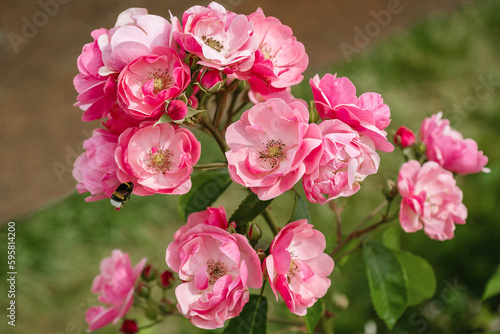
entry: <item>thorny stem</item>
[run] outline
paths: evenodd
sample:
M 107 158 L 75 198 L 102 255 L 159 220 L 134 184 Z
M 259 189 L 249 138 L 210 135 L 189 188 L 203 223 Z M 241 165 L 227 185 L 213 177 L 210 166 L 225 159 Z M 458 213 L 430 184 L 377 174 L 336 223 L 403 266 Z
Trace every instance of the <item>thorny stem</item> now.
M 201 118 L 201 122 L 200 122 L 213 136 L 222 150 L 224 152 L 229 151 L 229 147 L 220 133 L 211 123 L 204 118 Z
M 270 228 L 272 232 L 275 236 L 278 234 L 279 230 L 277 222 L 271 213 L 269 207 L 262 212 L 262 215 L 266 222 Z
M 226 163 L 221 163 L 215 162 L 217 163 L 200 164 L 194 165 L 193 168 L 194 171 L 201 171 L 210 170 L 227 168 L 228 164 Z

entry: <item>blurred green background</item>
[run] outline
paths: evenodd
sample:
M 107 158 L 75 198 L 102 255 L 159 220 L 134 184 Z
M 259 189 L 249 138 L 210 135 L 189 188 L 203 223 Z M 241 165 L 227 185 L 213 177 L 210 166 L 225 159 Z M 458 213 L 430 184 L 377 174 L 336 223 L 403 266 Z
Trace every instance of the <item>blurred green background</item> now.
M 500 152 L 496 143 L 500 127 L 500 1 L 486 0 L 467 3 L 457 11 L 427 19 L 361 53 L 349 62 L 335 64 L 319 73 L 320 77 L 328 72 L 349 77 L 359 92 L 374 91 L 380 93 L 391 108 L 392 118 L 389 136 L 402 124 L 417 132 L 423 118 L 440 111 L 468 138 L 473 138 L 489 158 L 491 173 L 456 177 L 469 212 L 466 226 L 457 226 L 454 240 L 443 242 L 430 240 L 424 233 L 403 234 L 396 221 L 389 225 L 402 248 L 425 258 L 434 268 L 438 284 L 435 296 L 421 305 L 409 308 L 390 332 L 378 318 L 371 305 L 366 275 L 361 252 L 357 252 L 337 265 L 332 276 L 332 287 L 326 297 L 328 308 L 335 315 L 333 320 L 335 333 L 500 333 L 500 296 L 481 303 L 480 299 L 487 281 L 500 262 L 500 221 L 497 210 L 500 193 Z M 85 195 L 74 194 L 35 213 L 16 220 L 17 282 L 17 325 L 14 329 L 6 325 L 5 319 L 0 322 L 0 333 L 28 333 L 69 334 L 85 332 L 84 312 L 88 307 L 97 305 L 95 297 L 89 292 L 92 280 L 99 272 L 99 261 L 117 247 L 129 253 L 134 264 L 144 257 L 160 269 L 165 269 L 164 254 L 175 230 L 182 224 L 177 214 L 177 196 L 134 197 L 120 213 L 113 210 L 108 201 L 84 203 Z M 348 232 L 382 200 L 381 187 L 387 178 L 396 179 L 402 158 L 397 149 L 393 154 L 381 153 L 380 174 L 368 178 L 359 193 L 350 198 L 343 216 L 344 231 Z M 269 323 L 269 333 L 300 332 L 302 319 L 289 313 L 282 303 L 276 304 L 269 294 L 271 317 L 288 321 L 292 324 Z M 326 206 L 310 205 L 313 224 L 331 240 L 335 233 L 333 212 Z M 183 318 L 172 316 L 163 323 L 143 333 L 202 333 Z M 246 194 L 243 188 L 233 184 L 215 204 L 224 205 L 229 216 Z M 288 219 L 292 194 L 286 193 L 272 203 L 272 209 L 282 226 Z M 197 131 L 203 147 L 202 163 L 222 158 L 211 138 Z M 307 79 L 293 91 L 297 96 L 309 100 L 311 95 Z M 340 295 L 349 299 L 348 307 L 344 309 L 332 301 Z M 454 285 L 455 298 L 444 298 L 443 291 Z M 6 225 L 1 228 L 1 246 L 5 249 Z M 262 221 L 266 241 L 270 239 L 270 232 Z M 375 240 L 382 240 L 382 231 L 370 236 Z M 116 333 L 114 328 L 106 328 L 97 333 Z M 2 284 L 0 295 L 7 296 L 6 285 Z M 6 264 L 6 255 L 3 251 L 0 260 Z M 5 310 L 6 305 L 2 296 L 1 308 Z M 314 73 L 306 73 L 305 78 L 313 77 Z M 1 278 L 5 283 L 5 272 Z

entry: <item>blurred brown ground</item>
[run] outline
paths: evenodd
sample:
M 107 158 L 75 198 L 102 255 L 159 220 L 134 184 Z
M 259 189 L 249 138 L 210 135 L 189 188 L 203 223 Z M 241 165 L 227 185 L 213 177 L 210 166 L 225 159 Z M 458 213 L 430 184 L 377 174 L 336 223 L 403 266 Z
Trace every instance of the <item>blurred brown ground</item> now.
M 0 127 L 1 172 L 0 177 L 0 223 L 33 211 L 74 191 L 75 182 L 71 174 L 73 161 L 82 151 L 82 141 L 90 136 L 93 128 L 99 126 L 99 122 L 85 123 L 80 121 L 81 111 L 72 105 L 77 95 L 73 88 L 72 81 L 77 72 L 76 61 L 83 45 L 91 41 L 90 32 L 99 27 L 111 28 L 120 12 L 130 7 L 145 7 L 153 14 L 169 17 L 168 10 L 180 18 L 184 10 L 195 4 L 208 5 L 209 1 L 183 1 L 57 0 L 18 0 L 14 1 L 0 0 L 0 44 L 2 56 L 0 60 L 0 107 L 3 117 Z M 445 13 L 459 6 L 465 0 L 429 0 L 425 1 L 397 0 L 361 0 L 357 1 L 339 0 L 334 1 L 322 0 L 313 1 L 297 0 L 220 0 L 221 5 L 237 13 L 248 14 L 260 6 L 266 15 L 276 17 L 292 28 L 298 40 L 304 43 L 310 59 L 310 64 L 306 74 L 306 79 L 324 67 L 345 60 L 340 47 L 342 42 L 355 46 L 356 30 L 374 29 L 366 46 L 360 48 L 362 52 L 387 36 L 396 33 L 416 21 L 437 13 Z M 374 12 L 394 10 L 384 27 L 375 20 Z

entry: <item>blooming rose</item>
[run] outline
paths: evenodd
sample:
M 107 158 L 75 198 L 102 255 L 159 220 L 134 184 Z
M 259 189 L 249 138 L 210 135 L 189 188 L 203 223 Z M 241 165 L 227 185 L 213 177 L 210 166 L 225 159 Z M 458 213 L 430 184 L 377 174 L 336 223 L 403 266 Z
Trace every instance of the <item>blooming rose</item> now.
M 120 183 L 116 175 L 118 168 L 114 158 L 115 150 L 118 146 L 118 136 L 103 129 L 95 129 L 92 137 L 84 141 L 83 146 L 85 152 L 78 157 L 74 163 L 73 176 L 78 182 L 76 189 L 81 194 L 89 191 L 91 195 L 84 200 L 90 202 L 110 197 Z
M 185 232 L 197 225 L 202 224 L 218 227 L 222 229 L 227 230 L 228 224 L 226 213 L 224 207 L 220 206 L 219 208 L 209 207 L 205 210 L 200 212 L 195 212 L 190 214 L 187 219 L 187 223 L 177 230 L 174 235 L 174 240 L 178 240 Z
M 312 306 L 317 300 L 325 295 L 331 283 L 328 278 L 334 267 L 334 262 L 330 256 L 324 253 L 326 242 L 324 235 L 320 232 L 313 229 L 313 225 L 307 223 L 307 220 L 303 219 L 288 224 L 275 236 L 270 248 L 270 254 L 263 262 L 263 269 L 267 271 L 271 287 L 278 300 L 279 293 L 292 313 L 303 316 L 307 313 L 307 308 Z
M 182 128 L 177 128 L 167 123 L 154 125 L 150 122 L 143 122 L 140 127 L 130 128 L 126 130 L 120 135 L 117 148 L 115 152 L 115 157 L 119 168 L 117 175 L 121 182 L 134 182 L 134 193 L 142 196 L 156 193 L 169 194 L 183 194 L 188 192 L 191 187 L 190 175 L 200 156 L 200 144 L 189 130 Z
M 274 92 L 267 94 L 262 94 L 251 89 L 249 90 L 248 95 L 249 98 L 252 103 L 255 104 L 266 101 L 273 98 L 279 98 L 283 100 L 287 103 L 290 103 L 296 101 L 301 103 L 308 107 L 307 102 L 301 99 L 294 97 L 291 91 L 291 87 L 289 87 L 280 91 Z
M 361 136 L 349 126 L 338 120 L 326 120 L 319 124 L 321 130 L 323 139 L 322 146 L 323 151 L 321 159 L 318 165 L 312 173 L 304 175 L 303 180 L 303 184 L 306 195 L 310 202 L 323 204 L 341 196 L 345 197 L 350 196 L 357 192 L 360 187 L 359 182 L 364 180 L 368 175 L 375 174 L 378 170 L 380 159 L 370 138 L 366 136 Z
M 413 131 L 404 126 L 401 126 L 397 131 L 394 137 L 394 140 L 395 144 L 399 145 L 404 148 L 410 146 L 414 144 L 416 139 L 414 134 Z
M 262 284 L 262 275 L 258 256 L 245 237 L 237 233 L 231 234 L 219 227 L 202 224 L 198 224 L 184 233 L 176 240 L 169 244 L 166 253 L 166 262 L 171 269 L 179 274 L 179 278 L 184 282 L 175 289 L 178 310 L 196 326 L 201 328 L 210 329 L 223 327 L 226 320 L 237 316 L 249 299 L 249 293 L 248 288 L 260 288 Z
M 171 28 L 170 23 L 165 19 L 159 16 L 153 15 L 149 15 L 146 9 L 142 8 L 130 8 L 121 13 L 118 18 L 114 28 L 110 29 L 108 34 L 104 34 L 100 35 L 98 41 L 101 52 L 104 65 L 99 71 L 102 76 L 111 73 L 119 73 L 126 66 L 138 58 L 148 55 L 159 53 L 166 47 L 176 49 L 177 45 L 172 41 Z
M 247 79 L 253 91 L 263 94 L 281 90 L 299 83 L 303 78 L 302 72 L 307 68 L 308 62 L 308 57 L 305 51 L 304 45 L 296 40 L 291 29 L 287 26 L 282 24 L 276 17 L 266 17 L 260 7 L 257 11 L 249 15 L 250 20 L 254 26 L 254 31 L 249 41 L 249 45 L 256 50 L 254 63 L 250 72 L 251 76 Z
M 262 200 L 267 200 L 275 197 L 292 188 L 305 173 L 310 173 L 315 168 L 321 157 L 321 131 L 317 125 L 308 123 L 309 114 L 307 108 L 300 102 L 285 103 L 282 99 L 272 99 L 258 104 L 243 113 L 240 120 L 230 125 L 226 133 L 226 140 L 230 149 L 226 154 L 229 172 L 232 180 L 251 189 Z
M 467 216 L 467 210 L 462 201 L 462 192 L 456 183 L 452 173 L 444 169 L 437 163 L 433 161 L 428 161 L 421 166 L 417 161 L 412 160 L 402 165 L 398 178 L 398 186 L 402 199 L 399 216 L 401 225 L 404 231 L 410 233 L 415 232 L 423 228 L 425 233 L 432 239 L 441 240 L 453 239 L 454 234 L 455 224 L 465 224 L 465 220 Z
M 245 15 L 238 15 L 232 12 L 228 11 L 222 6 L 215 2 L 211 2 L 208 7 L 197 6 L 193 6 L 183 13 L 182 20 L 182 28 L 177 18 L 173 17 L 171 20 L 174 31 L 174 37 L 179 44 L 189 53 L 196 55 L 201 59 L 198 63 L 204 66 L 210 67 L 231 72 L 237 69 L 242 70 L 248 70 L 252 65 L 254 49 L 246 47 L 246 44 L 253 31 L 253 25 Z
M 98 300 L 107 306 L 92 307 L 88 309 L 85 316 L 86 320 L 89 325 L 88 331 L 96 330 L 103 327 L 112 322 L 115 324 L 126 314 L 132 305 L 135 284 L 139 277 L 146 263 L 146 259 L 144 257 L 133 269 L 128 254 L 123 253 L 119 250 L 112 250 L 112 256 L 102 260 L 100 267 L 102 272 L 94 279 L 91 290 L 95 294 L 99 294 Z
M 425 119 L 422 124 L 420 131 L 420 136 L 422 141 L 426 146 L 426 154 L 429 160 L 437 162 L 444 168 L 460 174 L 468 174 L 482 172 L 489 172 L 489 169 L 484 167 L 488 161 L 488 157 L 484 156 L 482 151 L 478 151 L 477 143 L 472 139 L 464 139 L 461 133 L 451 127 L 448 119 L 442 119 L 442 112 Z
M 140 125 L 141 121 L 133 117 L 128 114 L 116 103 L 109 111 L 108 118 L 103 124 L 109 132 L 119 135 L 127 129 L 131 127 L 136 127 Z
M 390 124 L 390 109 L 383 101 L 382 97 L 378 94 L 374 93 L 364 93 L 358 99 L 356 96 L 356 89 L 350 80 L 344 77 L 337 78 L 336 75 L 327 74 L 320 80 L 317 74 L 310 82 L 313 93 L 316 108 L 321 118 L 326 119 L 338 119 L 350 126 L 361 134 L 369 136 L 374 143 L 377 149 L 388 153 L 394 149 L 393 145 L 387 142 L 387 133 L 383 130 Z
M 109 34 L 105 28 L 92 31 L 91 35 L 94 39 L 94 41 L 83 46 L 82 54 L 78 57 L 77 63 L 79 72 L 75 77 L 73 82 L 76 90 L 79 94 L 75 106 L 79 106 L 84 112 L 82 116 L 82 121 L 90 121 L 106 117 L 110 109 L 116 102 L 116 75 L 107 75 L 103 76 L 99 74 L 99 69 L 103 66 L 102 55 L 97 41 L 100 36 Z

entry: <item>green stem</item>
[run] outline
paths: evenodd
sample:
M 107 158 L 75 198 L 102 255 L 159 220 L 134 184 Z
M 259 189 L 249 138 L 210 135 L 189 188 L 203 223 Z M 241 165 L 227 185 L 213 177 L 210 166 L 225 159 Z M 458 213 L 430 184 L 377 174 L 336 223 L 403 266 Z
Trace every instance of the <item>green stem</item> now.
M 332 324 L 330 320 L 331 319 L 325 319 L 327 318 L 323 315 L 320 320 L 320 324 L 322 329 L 322 332 L 325 334 L 334 334 L 334 332 Z
M 200 164 L 194 165 L 193 168 L 194 171 L 201 171 L 210 170 L 227 168 L 228 164 L 226 163 L 219 163 L 215 162 L 217 163 Z
M 149 324 L 139 327 L 139 330 L 141 330 L 145 329 L 150 328 L 164 321 L 166 317 L 163 317 Z
M 202 118 L 200 123 L 211 133 L 217 142 L 219 146 L 223 152 L 224 153 L 227 151 L 229 151 L 229 147 L 220 133 L 211 123 L 204 118 Z
M 279 231 L 278 225 L 276 220 L 275 219 L 272 215 L 269 208 L 266 208 L 262 213 L 262 215 L 274 235 L 277 235 Z
M 337 224 L 337 243 L 340 243 L 342 240 L 342 226 L 341 215 L 342 209 L 338 207 L 334 201 L 332 201 L 330 205 L 332 209 L 335 213 L 336 220 Z

